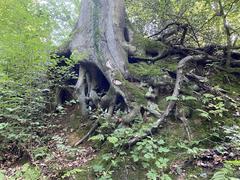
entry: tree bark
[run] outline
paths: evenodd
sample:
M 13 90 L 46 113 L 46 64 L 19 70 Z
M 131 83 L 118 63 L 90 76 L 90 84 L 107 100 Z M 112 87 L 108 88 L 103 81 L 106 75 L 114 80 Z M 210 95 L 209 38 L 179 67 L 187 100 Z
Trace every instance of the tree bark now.
M 111 115 L 116 107 L 122 107 L 122 109 L 127 110 L 129 106 L 128 96 L 122 84 L 123 80 L 128 78 L 129 74 L 127 69 L 128 57 L 128 43 L 129 39 L 127 27 L 125 21 L 125 7 L 124 0 L 81 0 L 81 9 L 79 18 L 72 35 L 71 39 L 62 51 L 63 55 L 65 51 L 71 53 L 76 51 L 87 55 L 87 57 L 79 62 L 79 75 L 77 83 L 76 83 L 74 96 L 79 100 L 81 109 L 83 115 L 87 116 L 88 112 L 87 109 L 90 102 L 96 106 L 100 105 L 107 110 Z

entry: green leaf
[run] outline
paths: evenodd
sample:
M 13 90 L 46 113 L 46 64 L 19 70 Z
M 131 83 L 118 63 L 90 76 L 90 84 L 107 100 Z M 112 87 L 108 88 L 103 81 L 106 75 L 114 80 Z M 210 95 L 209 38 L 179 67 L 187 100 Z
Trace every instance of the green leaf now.
M 75 175 L 84 171 L 84 170 L 78 168 L 74 168 L 74 169 L 67 171 L 62 177 L 63 179 L 69 177 L 71 177 Z
M 158 176 L 159 177 L 156 171 L 152 169 L 153 170 L 148 171 L 147 175 L 146 173 L 148 179 L 153 180 L 157 180 Z
M 165 174 L 164 174 L 159 178 L 162 180 L 172 180 L 172 179 L 169 175 Z
M 205 111 L 201 109 L 196 109 L 199 113 L 200 111 L 199 116 L 200 116 L 207 119 L 211 119 L 211 118 L 208 112 Z
M 89 139 L 89 140 L 96 141 L 101 141 L 105 139 L 104 135 L 100 134 L 99 134 L 95 136 L 93 136 L 90 138 Z
M 108 153 L 107 154 L 103 154 L 102 157 L 103 160 L 107 161 L 112 158 L 112 154 Z
M 93 164 L 93 168 L 94 172 L 101 172 L 105 169 L 104 168 L 102 165 L 98 164 L 94 165 Z
M 163 168 L 167 167 L 167 162 L 170 160 L 166 158 L 159 158 L 155 163 L 155 165 L 159 168 Z
M 232 160 L 230 161 L 226 161 L 226 163 L 234 166 L 239 166 L 240 168 L 240 160 Z
M 185 101 L 197 101 L 197 98 L 196 98 L 192 96 L 182 96 L 182 100 Z
M 139 156 L 134 154 L 132 156 L 134 162 L 140 161 L 139 160 Z
M 118 141 L 118 138 L 114 137 L 108 137 L 107 140 L 111 143 L 115 145 Z
M 4 171 L 0 170 L 0 180 L 4 180 L 5 178 Z
M 166 153 L 170 151 L 168 148 L 164 147 L 159 147 L 158 150 L 159 153 Z
M 161 145 L 165 144 L 165 141 L 161 139 L 157 141 L 158 146 L 159 145 Z
M 166 96 L 166 101 L 177 101 L 178 99 L 178 97 L 174 96 L 168 96 L 167 98 Z
M 7 123 L 0 123 L 0 130 L 2 130 L 6 128 L 9 124 Z

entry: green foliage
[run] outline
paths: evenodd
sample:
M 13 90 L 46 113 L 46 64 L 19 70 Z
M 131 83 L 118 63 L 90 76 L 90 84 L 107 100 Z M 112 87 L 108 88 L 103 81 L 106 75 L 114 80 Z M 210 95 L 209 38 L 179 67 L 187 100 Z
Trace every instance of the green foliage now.
M 178 99 L 178 97 L 174 96 L 168 96 L 167 98 L 166 96 L 166 101 L 177 101 Z
M 114 137 L 108 137 L 107 139 L 111 144 L 116 145 L 118 141 L 118 138 L 113 136 Z
M 186 96 L 182 95 L 181 97 L 182 101 L 197 101 L 197 98 L 192 96 Z
M 48 14 L 42 10 L 40 11 L 36 4 L 33 4 L 32 1 L 28 0 L 21 2 L 14 0 L 7 1 L 1 1 L 0 6 L 1 13 L 0 14 L 0 32 L 1 36 L 0 67 L 2 73 L 1 80 L 7 80 L 10 78 L 14 80 L 18 79 L 19 83 L 29 78 L 35 71 L 35 70 L 40 68 L 40 66 L 36 66 L 44 63 L 48 59 L 48 55 L 46 52 L 49 48 L 49 42 L 48 37 L 51 30 L 51 26 L 48 22 Z
M 211 119 L 214 117 L 223 117 L 225 113 L 229 111 L 226 106 L 225 103 L 224 99 L 220 96 L 215 96 L 212 94 L 204 93 L 201 100 L 203 104 L 203 109 L 197 109 L 197 112 L 198 110 L 200 116 L 202 117 L 210 120 Z
M 1 171 L 0 169 L 0 179 L 2 179 L 0 180 L 5 179 L 4 171 Z
M 64 176 L 63 174 L 61 178 L 63 179 L 66 178 L 71 178 L 69 177 L 76 178 L 76 175 L 84 171 L 84 170 L 78 168 L 74 168 L 74 169 L 68 171 L 64 173 Z
M 219 15 L 219 6 L 218 1 L 212 1 L 206 0 L 202 1 L 188 0 L 182 0 L 180 1 L 176 0 L 164 1 L 154 0 L 150 1 L 138 0 L 127 0 L 127 10 L 130 17 L 130 20 L 135 26 L 138 31 L 143 32 L 147 34 L 153 34 L 160 31 L 165 26 L 170 23 L 179 22 L 177 23 L 187 24 L 190 26 L 189 30 L 189 34 L 186 38 L 186 43 L 191 46 L 199 45 L 203 46 L 209 44 L 227 44 L 226 33 L 225 35 L 224 26 L 222 20 L 222 16 Z M 232 35 L 237 35 L 237 31 L 239 28 L 239 9 L 240 4 L 238 1 L 230 0 L 221 0 L 224 10 L 227 14 L 227 22 L 230 27 Z M 239 41 L 237 38 L 235 45 L 239 45 Z
M 212 180 L 235 180 L 239 179 L 236 177 L 232 177 L 234 176 L 234 172 L 237 170 L 235 169 L 240 167 L 240 161 L 238 160 L 234 160 L 236 161 L 227 161 L 224 163 L 224 167 L 216 171 L 211 179 Z
M 57 0 L 59 1 L 53 0 L 49 0 L 45 1 L 39 1 L 42 10 L 48 11 L 49 13 L 51 23 L 54 27 L 53 31 L 51 33 L 51 37 L 50 37 L 54 44 L 58 45 L 62 45 L 63 42 L 67 42 L 69 37 L 69 35 L 72 31 L 78 17 L 80 9 L 80 4 L 81 0 Z
M 222 128 L 224 133 L 223 137 L 224 136 L 226 141 L 232 143 L 230 144 L 236 147 L 236 148 L 240 148 L 240 127 L 236 125 L 232 126 L 223 126 Z
M 181 142 L 177 143 L 177 148 L 179 148 L 185 151 L 186 153 L 187 154 L 193 156 L 195 158 L 202 152 L 205 150 L 196 146 L 196 145 L 200 143 L 197 141 L 192 141 L 190 144 L 185 142 Z
M 104 140 L 105 139 L 104 135 L 100 134 L 93 136 L 90 138 L 88 139 L 90 140 L 99 142 L 100 141 Z
M 34 149 L 32 153 L 34 158 L 35 159 L 37 159 L 35 160 L 41 159 L 47 156 L 48 154 L 48 148 L 46 147 L 41 147 Z
M 15 175 L 12 177 L 10 178 L 17 179 L 24 178 L 26 180 L 36 180 L 41 178 L 42 177 L 44 176 L 41 176 L 41 172 L 39 168 L 32 166 L 29 164 L 24 164 L 21 169 L 22 170 L 17 171 Z
M 48 51 L 52 49 L 51 44 L 49 41 L 49 35 L 52 29 L 49 19 L 48 13 L 42 9 L 35 3 L 29 0 L 22 2 L 16 0 L 0 1 L 0 4 L 0 56 L 0 118 L 3 122 L 0 129 L 0 138 L 3 138 L 3 142 L 14 141 L 26 141 L 29 137 L 31 127 L 36 127 L 37 125 L 36 121 L 42 120 L 46 101 L 42 90 L 47 88 L 48 86 L 45 80 L 46 64 L 49 59 Z M 25 128 L 26 124 L 28 128 Z M 34 139 L 34 136 L 30 137 Z
M 14 0 L 0 1 L 0 124 L 0 149 L 4 147 L 6 143 L 13 142 L 27 143 L 38 138 L 35 132 L 42 128 L 41 122 L 44 118 L 45 105 L 48 101 L 44 90 L 49 91 L 49 87 L 64 87 L 67 80 L 77 78 L 76 74 L 70 71 L 78 61 L 88 58 L 88 53 L 81 53 L 74 51 L 69 59 L 60 59 L 56 62 L 49 59 L 49 53 L 53 48 L 52 44 L 59 44 L 70 30 L 77 17 L 75 12 L 79 10 L 75 7 L 72 12 L 68 7 L 69 1 L 59 3 L 51 0 L 44 6 L 39 6 L 36 1 L 28 0 L 22 1 Z M 94 172 L 98 179 L 111 179 L 121 163 L 133 162 L 145 171 L 146 179 L 161 179 L 168 180 L 172 178 L 164 172 L 168 167 L 172 150 L 166 143 L 164 138 L 148 137 L 137 144 L 132 150 L 126 151 L 121 147 L 128 142 L 129 138 L 143 135 L 152 123 L 135 118 L 133 127 L 126 127 L 122 124 L 116 127 L 116 123 L 120 119 L 122 114 L 113 121 L 109 120 L 102 111 L 96 115 L 101 127 L 97 130 L 98 134 L 89 139 L 104 145 L 108 151 L 100 156 L 100 162 L 92 166 Z M 152 34 L 170 22 L 188 23 L 191 27 L 191 34 L 197 36 L 187 35 L 186 40 L 187 45 L 194 46 L 203 46 L 210 43 L 226 44 L 226 40 L 221 17 L 217 15 L 216 9 L 213 1 L 177 0 L 164 1 L 126 0 L 129 18 L 141 33 Z M 197 110 L 200 116 L 207 119 L 223 118 L 229 110 L 227 103 L 222 97 L 204 93 L 201 98 L 202 106 Z M 160 68 L 166 68 L 172 71 L 176 70 L 176 59 L 163 61 L 153 64 L 141 63 L 129 65 L 129 71 L 138 77 L 156 77 L 164 75 Z M 240 2 L 222 0 L 225 10 L 228 10 L 227 19 L 234 36 L 239 28 Z M 146 56 L 146 50 L 162 51 L 165 47 L 161 42 L 153 42 L 146 38 L 142 39 L 136 38 L 134 44 L 142 48 L 140 54 L 142 58 Z M 39 168 L 25 164 L 21 170 L 16 173 L 14 179 L 39 179 L 41 175 Z M 133 96 L 131 100 L 135 101 L 139 104 L 147 104 L 145 97 L 146 91 L 145 87 L 137 89 L 131 83 L 124 81 L 124 86 Z M 215 173 L 212 179 L 231 179 L 234 168 L 239 166 L 239 161 L 226 162 L 224 167 Z M 234 146 L 239 148 L 240 140 L 239 127 L 233 126 L 223 126 L 223 132 L 227 142 L 232 141 Z M 194 144 L 199 143 L 193 141 L 192 144 L 178 142 L 176 149 L 195 158 L 204 150 Z M 176 97 L 168 96 L 165 101 L 176 101 L 180 103 L 196 102 L 198 99 L 190 95 Z M 38 147 L 32 151 L 33 159 L 38 160 L 48 156 L 48 147 Z M 60 136 L 55 136 L 51 139 L 56 141 L 57 148 L 67 152 L 77 152 L 74 148 L 64 145 L 63 140 Z M 64 172 L 61 178 L 75 178 L 77 174 L 84 171 L 78 168 Z M 95 0 L 94 23 L 94 28 L 100 19 L 98 10 L 99 1 Z M 96 28 L 94 32 L 94 42 L 98 52 L 100 47 L 99 42 L 100 30 Z M 54 73 L 54 81 L 47 81 L 46 73 L 49 66 Z M 58 105 L 57 110 L 60 114 L 66 113 L 63 106 Z M 56 67 L 57 63 L 64 60 L 65 65 Z M 0 179 L 4 177 L 4 172 L 0 172 Z M 69 104 L 76 104 L 78 101 L 70 101 Z M 57 23 L 59 30 L 53 30 Z M 73 1 L 79 5 L 79 0 Z M 103 55 L 98 53 L 99 59 Z M 236 107 L 236 103 L 230 105 Z M 55 7 L 59 7 L 56 12 Z M 58 24 L 58 20 L 63 23 Z M 59 33 L 64 29 L 66 31 Z

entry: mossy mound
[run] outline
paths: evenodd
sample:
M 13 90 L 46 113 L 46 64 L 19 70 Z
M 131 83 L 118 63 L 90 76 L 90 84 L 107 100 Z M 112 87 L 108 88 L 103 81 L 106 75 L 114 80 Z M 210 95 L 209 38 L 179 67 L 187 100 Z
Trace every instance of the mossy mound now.
M 167 69 L 171 71 L 176 71 L 177 67 L 177 65 L 176 60 L 172 59 L 163 59 L 165 60 L 160 60 L 156 62 L 153 64 L 148 64 L 144 62 L 133 64 L 129 64 L 128 67 L 130 73 L 134 76 L 138 78 L 149 77 L 158 77 L 163 75 L 166 73 L 162 70 L 165 69 Z
M 131 96 L 131 98 L 132 102 L 136 102 L 140 105 L 146 105 L 147 103 L 147 99 L 146 101 L 145 95 L 147 91 L 147 89 L 143 87 L 141 87 L 138 85 L 136 85 L 127 81 L 123 81 L 125 82 L 123 83 L 125 87 L 127 90 L 127 92 L 130 92 Z

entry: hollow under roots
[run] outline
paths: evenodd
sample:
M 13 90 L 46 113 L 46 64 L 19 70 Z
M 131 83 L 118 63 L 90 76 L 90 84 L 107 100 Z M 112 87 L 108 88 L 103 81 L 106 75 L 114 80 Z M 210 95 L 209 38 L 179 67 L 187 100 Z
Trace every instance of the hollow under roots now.
M 96 109 L 100 107 L 110 115 L 112 115 L 116 110 L 126 111 L 127 107 L 123 96 L 117 92 L 113 87 L 111 82 L 107 79 L 103 72 L 93 62 L 87 61 L 82 61 L 79 65 L 78 80 L 75 86 L 74 90 L 72 94 L 65 89 L 61 89 L 58 98 L 61 100 L 58 102 L 62 104 L 74 98 L 78 101 L 80 106 L 81 112 L 83 117 L 87 117 L 90 111 Z

